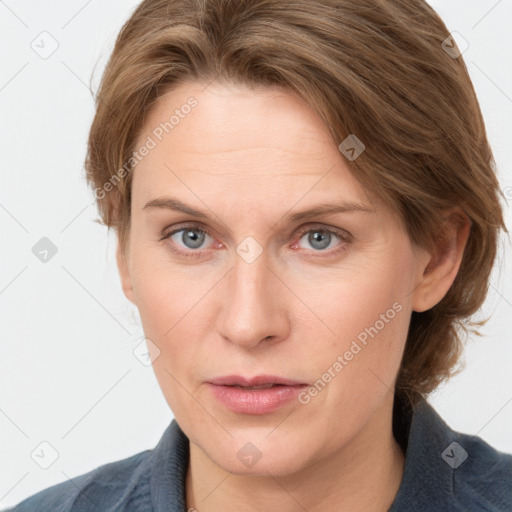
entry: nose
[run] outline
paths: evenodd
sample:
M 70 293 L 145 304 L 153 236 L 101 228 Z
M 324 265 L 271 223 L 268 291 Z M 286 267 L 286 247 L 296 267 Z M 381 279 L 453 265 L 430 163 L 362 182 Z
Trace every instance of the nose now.
M 236 254 L 233 267 L 220 287 L 221 312 L 218 318 L 218 328 L 222 336 L 230 342 L 249 349 L 256 347 L 266 340 L 276 342 L 287 337 L 289 329 L 289 312 L 286 308 L 288 290 L 269 266 L 267 258 L 263 254 L 250 264 Z

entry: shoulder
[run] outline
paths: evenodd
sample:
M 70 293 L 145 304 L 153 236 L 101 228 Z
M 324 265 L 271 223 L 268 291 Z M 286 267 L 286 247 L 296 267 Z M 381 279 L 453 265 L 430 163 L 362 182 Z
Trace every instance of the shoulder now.
M 453 492 L 462 507 L 477 506 L 478 510 L 493 511 L 512 511 L 512 455 L 499 451 L 478 437 L 456 432 L 453 445 L 446 448 L 443 457 L 454 464 L 453 475 Z
M 185 508 L 184 492 L 189 450 L 189 441 L 174 418 L 154 448 L 143 451 L 121 460 L 105 464 L 89 472 L 47 488 L 29 497 L 14 507 L 4 512 L 88 512 L 92 511 L 111 512 L 153 512 L 154 508 L 161 510 L 181 510 Z
M 105 464 L 89 472 L 47 488 L 27 498 L 6 512 L 83 512 L 93 510 L 100 510 L 107 512 L 137 510 L 152 510 L 144 506 L 144 502 L 149 499 L 149 474 L 150 470 L 149 461 L 152 450 L 147 450 L 124 459 Z
M 483 512 L 501 512 L 512 511 L 512 455 L 497 450 L 479 437 L 455 431 L 445 422 L 425 399 L 414 407 L 408 435 L 408 443 L 405 454 L 405 465 L 402 481 L 390 512 L 398 512 L 413 510 L 420 512 L 432 512 L 440 510 Z

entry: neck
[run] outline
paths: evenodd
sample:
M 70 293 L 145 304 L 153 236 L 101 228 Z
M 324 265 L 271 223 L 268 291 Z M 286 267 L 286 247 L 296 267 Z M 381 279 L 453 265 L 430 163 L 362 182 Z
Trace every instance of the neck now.
M 241 511 L 279 510 L 285 512 L 295 512 L 305 510 L 312 512 L 331 510 L 339 512 L 362 510 L 369 512 L 386 512 L 394 500 L 401 482 L 405 459 L 403 452 L 392 433 L 392 414 L 393 396 L 370 418 L 362 430 L 346 445 L 336 452 L 292 474 L 278 477 L 235 475 L 223 469 L 210 459 L 201 448 L 190 442 L 190 458 L 186 479 L 186 494 L 187 510 L 196 510 L 200 512 Z

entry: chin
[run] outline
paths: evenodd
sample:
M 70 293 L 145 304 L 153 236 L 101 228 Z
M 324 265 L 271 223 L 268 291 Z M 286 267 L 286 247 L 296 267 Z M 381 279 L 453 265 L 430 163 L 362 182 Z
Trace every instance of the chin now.
M 282 438 L 276 436 L 274 441 L 262 439 L 262 436 L 254 436 L 255 441 L 250 441 L 251 435 L 237 437 L 226 443 L 217 443 L 212 446 L 205 446 L 206 455 L 224 470 L 236 475 L 242 476 L 267 477 L 271 475 L 277 477 L 287 476 L 297 472 L 304 468 L 313 457 L 313 453 L 306 452 L 302 447 L 308 446 L 312 449 L 311 443 L 291 441 L 289 447 L 282 443 Z

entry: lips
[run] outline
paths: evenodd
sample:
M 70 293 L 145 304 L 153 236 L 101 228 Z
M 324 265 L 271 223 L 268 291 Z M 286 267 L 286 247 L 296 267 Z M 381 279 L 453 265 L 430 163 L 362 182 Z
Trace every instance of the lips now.
M 216 378 L 207 381 L 211 384 L 246 388 L 261 389 L 279 385 L 284 386 L 295 386 L 308 384 L 304 382 L 272 375 L 260 375 L 249 378 L 237 375 L 230 375 Z
M 261 415 L 268 414 L 276 411 L 295 400 L 296 404 L 300 403 L 296 399 L 298 394 L 308 385 L 304 382 L 271 375 L 261 375 L 250 378 L 234 375 L 212 379 L 206 383 L 209 390 L 219 403 L 232 411 L 240 414 Z

